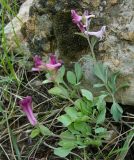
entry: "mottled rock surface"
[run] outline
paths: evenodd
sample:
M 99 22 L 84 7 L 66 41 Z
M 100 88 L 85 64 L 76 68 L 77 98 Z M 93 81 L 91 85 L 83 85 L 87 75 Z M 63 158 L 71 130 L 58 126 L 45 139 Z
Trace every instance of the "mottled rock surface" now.
M 20 42 L 24 41 L 24 37 L 21 31 L 21 29 L 24 23 L 26 23 L 30 18 L 29 16 L 30 8 L 33 2 L 33 0 L 26 0 L 28 1 L 24 2 L 20 8 L 19 12 L 15 18 L 8 24 L 7 24 L 5 28 L 5 32 L 7 39 L 7 43 L 9 44 L 10 48 L 14 48 L 17 47 L 16 41 L 17 37 Z
M 18 15 L 24 15 L 19 17 L 23 23 L 20 23 L 17 18 L 14 18 L 12 22 L 19 38 L 26 46 L 29 51 L 30 51 L 31 55 L 36 54 L 44 55 L 50 52 L 56 52 L 60 57 L 64 59 L 65 63 L 78 61 L 81 58 L 86 56 L 89 52 L 87 43 L 84 38 L 74 34 L 74 33 L 79 31 L 77 27 L 72 23 L 70 11 L 72 9 L 76 9 L 80 14 L 86 9 L 90 11 L 96 15 L 96 17 L 92 23 L 92 30 L 97 30 L 103 25 L 107 25 L 107 35 L 104 41 L 99 43 L 96 47 L 96 53 L 97 59 L 103 62 L 109 66 L 111 70 L 115 71 L 119 70 L 121 74 L 119 81 L 119 83 L 125 81 L 129 81 L 130 85 L 128 89 L 119 92 L 117 96 L 118 101 L 123 104 L 134 105 L 134 39 L 134 0 L 68 0 L 45 0 L 27 0 L 22 6 Z M 83 82 L 89 89 L 97 79 L 93 76 L 92 71 L 92 65 L 91 61 L 86 57 L 83 62 L 83 66 L 85 77 L 85 81 Z M 11 23 L 5 27 L 5 31 L 9 43 L 13 48 L 16 46 L 11 43 L 14 43 L 14 38 L 12 30 Z M 25 16 L 21 11 L 27 10 Z M 27 7 L 24 7 L 24 4 L 27 4 Z

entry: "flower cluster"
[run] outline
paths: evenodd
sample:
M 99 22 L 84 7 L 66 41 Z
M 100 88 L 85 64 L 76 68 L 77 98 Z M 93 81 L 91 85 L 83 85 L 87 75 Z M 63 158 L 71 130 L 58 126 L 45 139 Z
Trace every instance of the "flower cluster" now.
M 94 18 L 95 16 L 96 15 L 89 14 L 88 11 L 85 11 L 82 16 L 78 15 L 76 11 L 75 10 L 71 10 L 71 14 L 73 23 L 77 25 L 81 32 L 83 32 L 85 35 L 94 36 L 100 39 L 101 40 L 102 40 L 106 31 L 106 26 L 103 26 L 99 31 L 95 32 L 89 32 L 89 29 L 91 18 Z
M 36 55 L 33 59 L 34 61 L 34 68 L 33 66 L 32 71 L 44 71 L 42 70 L 51 71 L 57 71 L 62 65 L 62 61 L 61 60 L 57 60 L 56 56 L 52 54 L 51 56 L 50 54 L 50 59 L 48 63 L 44 63 L 40 57 Z

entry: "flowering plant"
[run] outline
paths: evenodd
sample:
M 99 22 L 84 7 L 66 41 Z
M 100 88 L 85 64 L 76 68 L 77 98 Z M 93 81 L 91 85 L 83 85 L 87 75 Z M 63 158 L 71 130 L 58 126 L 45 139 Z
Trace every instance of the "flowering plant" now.
M 92 38 L 91 40 L 90 36 L 94 36 L 100 40 L 103 40 L 104 36 L 106 32 L 106 26 L 102 26 L 100 30 L 95 32 L 88 31 L 90 30 L 90 27 L 91 19 L 95 17 L 95 15 L 87 13 L 89 12 L 87 11 L 86 10 L 82 16 L 78 15 L 76 11 L 75 10 L 71 10 L 71 14 L 73 23 L 76 24 L 82 33 L 78 35 L 81 35 L 87 39 L 91 52 L 92 56 L 92 57 L 95 61 L 96 59 L 94 51 L 94 46 L 96 42 L 96 40 L 93 45 L 92 43 Z
M 91 19 L 96 16 L 85 11 L 82 16 L 77 14 L 76 10 L 71 10 L 72 19 L 73 23 L 77 25 L 81 32 L 76 34 L 82 35 L 85 39 L 86 38 L 89 44 L 93 60 L 94 60 L 94 67 L 93 71 L 95 76 L 101 81 L 101 83 L 95 84 L 94 87 L 99 88 L 103 87 L 107 90 L 101 92 L 99 96 L 94 96 L 91 91 L 87 90 L 81 85 L 82 75 L 83 74 L 81 65 L 79 63 L 75 63 L 74 67 L 74 71 L 66 71 L 62 60 L 58 60 L 55 54 L 51 54 L 49 58 L 49 62 L 45 62 L 37 55 L 33 58 L 34 64 L 32 71 L 43 71 L 47 72 L 45 81 L 43 81 L 43 84 L 52 82 L 54 84 L 52 88 L 48 90 L 49 93 L 56 96 L 61 100 L 66 102 L 63 112 L 58 115 L 56 119 L 58 123 L 62 124 L 62 130 L 59 136 L 48 129 L 47 127 L 39 123 L 35 117 L 32 110 L 32 97 L 28 96 L 21 100 L 20 100 L 19 104 L 24 112 L 25 112 L 30 123 L 35 127 L 31 133 L 31 139 L 41 134 L 44 136 L 51 136 L 56 137 L 60 139 L 57 148 L 49 145 L 45 142 L 43 143 L 53 149 L 55 154 L 61 157 L 65 157 L 69 154 L 72 154 L 72 150 L 76 148 L 84 148 L 84 149 L 88 146 L 101 147 L 102 144 L 110 140 L 108 130 L 110 129 L 106 123 L 106 103 L 105 98 L 108 96 L 112 97 L 113 103 L 111 108 L 111 112 L 113 119 L 117 122 L 121 119 L 123 111 L 121 107 L 116 101 L 115 94 L 122 86 L 117 88 L 116 81 L 118 73 L 114 73 L 110 72 L 109 68 L 101 63 L 97 63 L 94 51 L 94 46 L 97 40 L 103 40 L 104 36 L 106 32 L 106 26 L 102 26 L 100 30 L 95 32 L 89 31 L 90 27 Z M 92 44 L 92 36 L 97 37 L 96 41 Z

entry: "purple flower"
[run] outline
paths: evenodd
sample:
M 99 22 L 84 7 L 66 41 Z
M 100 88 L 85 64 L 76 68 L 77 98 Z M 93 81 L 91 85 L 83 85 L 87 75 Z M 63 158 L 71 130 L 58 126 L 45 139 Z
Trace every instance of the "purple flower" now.
M 97 36 L 95 37 L 100 38 L 101 41 L 104 37 L 105 32 L 106 34 L 106 26 L 103 26 L 99 31 L 95 32 L 89 32 L 85 31 L 85 34 L 90 35 Z
M 77 25 L 81 32 L 85 32 L 85 28 L 82 22 L 78 22 L 80 23 L 77 23 Z
M 51 55 L 50 58 L 50 59 L 49 63 L 44 63 L 40 57 L 36 55 L 33 59 L 34 61 L 34 66 L 36 66 L 32 68 L 32 71 L 40 71 L 45 70 L 52 71 L 56 71 L 62 66 L 63 62 L 61 60 L 57 60 L 56 56 L 55 55 Z
M 49 63 L 45 64 L 46 68 L 50 71 L 55 70 L 53 71 L 57 71 L 62 65 L 64 63 L 60 60 L 57 60 L 56 56 L 55 55 L 51 55 L 50 58 L 50 59 Z
M 19 104 L 22 109 L 25 113 L 30 123 L 34 126 L 37 124 L 37 120 L 34 116 L 32 109 L 32 97 L 30 96 L 28 96 L 23 99 L 19 101 Z
M 71 10 L 71 14 L 73 23 L 77 24 L 78 23 L 82 20 L 82 16 L 79 16 L 75 10 Z
M 45 65 L 45 64 L 42 60 L 37 54 L 34 58 L 33 56 L 34 64 L 34 68 L 33 66 L 32 71 L 40 71 L 46 68 Z
M 76 11 L 75 10 L 71 10 L 71 14 L 73 23 L 75 23 L 81 31 L 81 32 L 85 32 L 85 29 L 86 31 L 89 25 L 90 21 L 91 16 L 92 17 L 95 17 L 95 15 L 90 15 L 89 16 L 88 11 L 85 11 L 83 15 L 82 16 L 78 15 Z

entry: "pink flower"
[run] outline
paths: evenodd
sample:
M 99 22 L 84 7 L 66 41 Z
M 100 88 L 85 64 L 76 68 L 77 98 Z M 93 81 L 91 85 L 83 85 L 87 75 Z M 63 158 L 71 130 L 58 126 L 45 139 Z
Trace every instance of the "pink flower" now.
M 75 10 L 71 10 L 71 14 L 73 23 L 77 24 L 78 23 L 82 20 L 82 16 L 79 16 Z
M 55 55 L 51 55 L 50 58 L 49 64 L 48 62 L 46 65 L 45 65 L 48 70 L 50 71 L 55 70 L 56 71 L 62 66 L 63 62 L 61 60 L 57 60 L 56 56 Z
M 32 97 L 30 96 L 28 96 L 23 99 L 19 101 L 19 104 L 22 109 L 25 113 L 30 123 L 34 126 L 37 124 L 37 120 L 34 116 L 32 109 Z
M 95 17 L 95 15 L 90 15 L 89 16 L 88 11 L 85 11 L 83 15 L 82 16 L 78 15 L 76 11 L 75 10 L 71 10 L 71 14 L 73 23 L 75 23 L 81 31 L 81 32 L 85 32 L 85 31 L 88 27 L 90 22 L 90 18 L 93 17 Z
M 33 66 L 32 71 L 40 71 L 46 68 L 45 65 L 45 64 L 42 60 L 37 54 L 34 58 L 33 56 L 34 64 L 34 68 Z
M 97 36 L 95 37 L 100 38 L 101 41 L 104 37 L 105 32 L 106 34 L 106 26 L 103 26 L 99 31 L 95 32 L 89 32 L 85 31 L 85 34 L 90 35 Z
M 40 57 L 36 55 L 33 59 L 34 61 L 34 66 L 36 67 L 32 68 L 32 71 L 40 71 L 45 70 L 52 71 L 56 71 L 61 67 L 63 62 L 61 60 L 57 60 L 56 56 L 54 55 L 52 55 L 51 54 L 50 59 L 49 63 L 44 63 Z
M 85 32 L 85 28 L 82 22 L 78 22 L 80 23 L 77 23 L 77 25 L 81 32 Z

